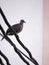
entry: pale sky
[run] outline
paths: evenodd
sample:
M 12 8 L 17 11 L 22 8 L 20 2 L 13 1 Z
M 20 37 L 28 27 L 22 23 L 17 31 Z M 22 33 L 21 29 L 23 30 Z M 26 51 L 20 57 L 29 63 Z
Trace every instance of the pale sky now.
M 39 65 L 42 65 L 42 27 L 43 21 L 42 23 L 43 13 L 43 0 L 0 0 L 0 5 L 1 7 L 4 12 L 4 14 L 5 14 L 7 19 L 11 25 L 19 23 L 21 19 L 24 19 L 26 23 L 25 25 L 24 23 L 24 27 L 21 33 L 18 34 L 20 38 L 20 39 L 24 44 L 31 52 L 33 57 L 38 61 Z M 12 65 L 17 65 L 15 64 L 20 65 L 26 65 L 19 57 L 14 51 L 13 47 L 11 47 L 11 46 L 5 39 L 1 42 L 0 40 L 1 45 L 0 43 L 0 49 L 8 58 L 11 64 Z M 16 45 L 17 47 L 27 55 L 29 54 L 25 53 L 27 52 L 23 50 L 23 49 L 16 40 L 14 36 L 10 36 L 12 37 L 9 36 Z M 6 31 L 8 27 L 6 26 L 0 14 L 0 23 L 3 27 L 5 31 Z M 33 64 L 32 64 L 29 60 L 30 64 L 31 65 L 35 65 Z M 3 58 L 2 58 L 5 64 L 6 64 Z M 0 38 L 1 40 L 1 35 Z

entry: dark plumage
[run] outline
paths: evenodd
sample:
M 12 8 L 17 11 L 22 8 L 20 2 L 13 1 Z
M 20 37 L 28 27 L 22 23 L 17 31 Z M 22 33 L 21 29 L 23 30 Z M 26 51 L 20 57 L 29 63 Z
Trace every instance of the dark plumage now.
M 25 21 L 24 20 L 20 20 L 20 23 L 16 24 L 11 26 L 13 30 L 17 33 L 21 32 L 23 28 L 23 23 L 25 23 Z M 6 35 L 14 35 L 14 33 L 12 32 L 13 31 L 8 28 L 6 32 Z M 4 38 L 3 36 L 2 41 Z

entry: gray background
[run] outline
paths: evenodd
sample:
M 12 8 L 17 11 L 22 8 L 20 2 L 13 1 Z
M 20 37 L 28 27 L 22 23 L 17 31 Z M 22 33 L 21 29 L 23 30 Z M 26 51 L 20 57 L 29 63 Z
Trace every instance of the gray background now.
M 42 23 L 43 25 L 42 20 L 43 16 L 42 18 L 43 14 L 42 16 L 43 10 L 43 0 L 0 0 L 0 5 L 5 14 L 7 18 L 7 19 L 11 25 L 15 24 L 20 22 L 21 19 L 24 19 L 26 22 L 26 24 L 24 24 L 24 27 L 22 32 L 18 34 L 21 40 L 24 44 L 31 52 L 33 57 L 38 61 L 39 65 L 42 65 Z M 8 58 L 11 64 L 12 65 L 26 65 L 19 57 L 14 51 L 13 47 L 11 47 L 11 45 L 4 39 L 2 42 L 0 41 L 0 49 Z M 27 55 L 28 55 L 25 50 L 23 50 L 23 49 L 16 40 L 14 36 L 9 36 L 19 49 L 21 50 Z M 0 22 L 2 26 L 3 26 L 5 31 L 6 31 L 8 27 L 6 26 L 0 14 Z M 2 58 L 4 63 L 6 64 L 5 60 Z M 0 35 L 0 40 L 1 40 L 2 37 Z M 29 61 L 31 65 L 33 65 L 30 61 Z

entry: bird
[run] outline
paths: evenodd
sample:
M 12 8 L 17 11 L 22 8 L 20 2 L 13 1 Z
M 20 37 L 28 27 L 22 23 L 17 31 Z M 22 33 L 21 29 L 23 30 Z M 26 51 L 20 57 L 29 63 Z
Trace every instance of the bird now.
M 17 34 L 21 32 L 23 28 L 23 23 L 27 23 L 22 19 L 21 18 L 20 23 L 15 24 L 10 27 L 17 33 L 15 34 Z M 14 35 L 13 31 L 9 28 L 8 28 L 6 32 L 6 35 Z M 3 38 L 1 40 L 5 39 L 4 38 L 4 35 Z

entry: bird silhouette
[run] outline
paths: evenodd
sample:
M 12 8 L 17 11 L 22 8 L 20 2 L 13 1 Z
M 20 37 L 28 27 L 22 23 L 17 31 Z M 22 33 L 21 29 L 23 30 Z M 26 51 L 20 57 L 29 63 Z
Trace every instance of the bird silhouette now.
M 22 31 L 23 27 L 23 23 L 24 23 L 26 22 L 22 19 L 21 21 L 20 19 L 20 23 L 13 25 L 11 27 L 17 34 Z M 6 35 L 14 35 L 13 31 L 9 28 L 8 28 L 6 32 Z M 3 37 L 1 40 L 3 40 L 5 38 Z

